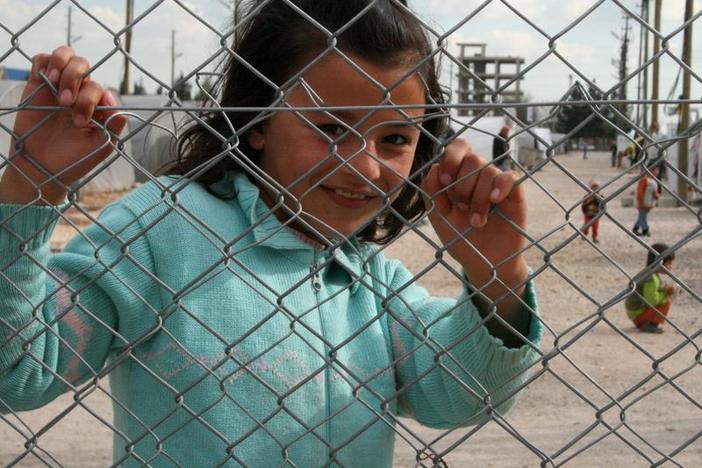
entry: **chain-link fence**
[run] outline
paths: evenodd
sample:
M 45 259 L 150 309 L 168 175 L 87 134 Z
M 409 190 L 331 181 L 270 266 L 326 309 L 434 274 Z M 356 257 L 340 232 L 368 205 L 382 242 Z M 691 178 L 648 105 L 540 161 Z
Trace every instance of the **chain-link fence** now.
M 250 2 L 127 1 L 127 22 L 101 1 L 0 2 L 0 173 L 0 466 L 538 466 L 696 466 L 702 458 L 702 187 L 699 110 L 702 87 L 690 36 L 702 13 L 700 2 L 573 2 L 449 2 L 265 0 Z M 67 38 L 88 61 L 42 45 L 68 10 Z M 614 17 L 617 30 L 614 39 L 601 26 Z M 615 46 L 598 55 L 604 36 Z M 197 38 L 197 44 L 176 43 L 176 37 Z

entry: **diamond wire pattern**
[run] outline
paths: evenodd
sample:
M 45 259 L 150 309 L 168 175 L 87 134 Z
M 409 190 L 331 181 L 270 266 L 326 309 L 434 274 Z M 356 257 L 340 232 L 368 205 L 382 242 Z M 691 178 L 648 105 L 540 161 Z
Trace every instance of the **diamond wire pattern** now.
M 702 10 L 667 34 L 656 30 L 623 1 L 596 0 L 560 31 L 549 35 L 536 19 L 522 12 L 518 2 L 487 0 L 471 11 L 460 12 L 453 26 L 442 32 L 423 22 L 435 46 L 430 55 L 451 63 L 492 93 L 492 104 L 453 104 L 452 108 L 470 107 L 476 112 L 469 121 L 450 118 L 456 137 L 498 109 L 518 127 L 510 141 L 527 134 L 546 147 L 544 158 L 531 168 L 515 160 L 523 182 L 542 194 L 563 217 L 555 224 L 522 234 L 529 240 L 525 252 L 533 259 L 530 280 L 555 279 L 565 290 L 590 304 L 586 312 L 564 326 L 549 323 L 549 302 L 541 301 L 545 337 L 539 361 L 522 387 L 536 387 L 547 379 L 589 409 L 581 427 L 552 443 L 543 443 L 538 434 L 495 409 L 500 404 L 451 352 L 466 336 L 447 346 L 434 340 L 429 333 L 439 320 L 426 323 L 407 305 L 416 323 L 405 323 L 388 304 L 394 299 L 402 300 L 401 292 L 365 271 L 350 285 L 374 291 L 380 308 L 376 317 L 340 343 L 333 343 L 306 322 L 318 307 L 333 303 L 334 297 L 325 298 L 307 310 L 290 310 L 286 301 L 327 265 L 317 265 L 306 278 L 285 292 L 266 282 L 239 257 L 254 245 L 241 245 L 248 232 L 235 239 L 225 239 L 177 200 L 187 183 L 166 184 L 129 153 L 126 143 L 140 132 L 156 126 L 175 136 L 173 130 L 156 122 L 164 112 L 180 113 L 205 126 L 201 108 L 185 101 L 145 63 L 128 54 L 124 46 L 125 33 L 157 13 L 162 3 L 174 5 L 218 38 L 221 47 L 183 76 L 206 95 L 208 111 L 221 112 L 242 110 L 258 114 L 248 127 L 235 131 L 230 121 L 231 138 L 210 129 L 222 143 L 222 151 L 189 175 L 196 176 L 221 160 L 233 159 L 258 183 L 286 192 L 257 169 L 239 148 L 238 136 L 277 110 L 304 116 L 286 102 L 286 87 L 268 82 L 279 98 L 268 108 L 235 109 L 218 106 L 215 94 L 204 88 L 205 80 L 222 76 L 205 70 L 224 55 L 243 61 L 229 45 L 237 30 L 222 32 L 187 3 L 156 1 L 117 31 L 89 9 L 88 2 L 56 0 L 21 27 L 12 28 L 0 19 L 0 27 L 9 37 L 9 47 L 0 57 L 0 65 L 13 54 L 21 54 L 29 61 L 27 30 L 53 11 L 69 2 L 112 37 L 115 46 L 91 67 L 96 70 L 112 57 L 128 57 L 130 64 L 167 92 L 167 99 L 146 117 L 125 105 L 118 108 L 139 122 L 112 143 L 114 153 L 93 173 L 69 190 L 68 206 L 83 217 L 81 224 L 57 209 L 56 216 L 95 249 L 95 263 L 84 269 L 97 268 L 130 291 L 154 322 L 134 339 L 121 335 L 119 329 L 81 305 L 80 294 L 100 278 L 80 284 L 81 271 L 72 279 L 41 264 L 24 250 L 0 261 L 0 281 L 13 284 L 8 270 L 22 258 L 34 263 L 61 287 L 35 305 L 33 330 L 14 329 L 4 340 L 24 339 L 26 355 L 63 384 L 73 401 L 51 412 L 40 425 L 25 422 L 25 416 L 0 399 L 2 428 L 24 445 L 3 460 L 11 465 L 28 461 L 54 466 L 73 466 L 77 460 L 61 459 L 42 447 L 69 414 L 80 409 L 124 441 L 126 452 L 115 464 L 130 460 L 146 465 L 166 461 L 177 464 L 163 446 L 190 422 L 216 435 L 229 448 L 221 463 L 246 463 L 237 456 L 237 447 L 263 432 L 275 441 L 286 463 L 294 465 L 288 450 L 300 438 L 312 436 L 329 451 L 329 464 L 343 464 L 336 455 L 375 423 L 391 426 L 416 466 L 443 466 L 490 427 L 499 428 L 532 456 L 531 463 L 552 466 L 575 462 L 613 438 L 647 464 L 684 466 L 684 455 L 699 453 L 702 431 L 697 430 L 665 443 L 651 436 L 650 428 L 638 419 L 641 408 L 663 391 L 671 393 L 699 419 L 702 415 L 702 396 L 692 382 L 699 382 L 701 359 L 699 321 L 682 324 L 674 317 L 665 321 L 676 337 L 664 352 L 649 350 L 650 343 L 626 331 L 615 318 L 627 296 L 635 294 L 635 283 L 649 276 L 652 268 L 635 269 L 620 264 L 615 253 L 584 238 L 606 268 L 616 270 L 623 286 L 611 295 L 603 295 L 560 256 L 582 240 L 577 209 L 590 191 L 585 179 L 556 154 L 561 143 L 577 138 L 577 132 L 595 119 L 624 136 L 629 127 L 644 137 L 640 142 L 629 139 L 637 152 L 653 149 L 668 173 L 684 179 L 698 198 L 702 188 L 665 156 L 678 145 L 700 137 L 700 121 L 683 132 L 659 141 L 622 109 L 651 101 L 618 99 L 620 90 L 661 58 L 670 59 L 699 84 L 702 79 L 695 69 L 685 64 L 669 43 L 702 15 Z M 629 71 L 627 77 L 608 89 L 601 89 L 557 49 L 560 40 L 599 9 L 614 6 L 662 42 L 660 52 Z M 450 51 L 448 40 L 487 7 L 500 4 L 541 36 L 548 49 L 513 78 L 496 87 L 481 79 Z M 376 321 L 391 320 L 415 336 L 416 344 L 394 359 L 395 367 L 425 347 L 435 354 L 435 365 L 389 397 L 376 392 L 372 385 L 388 368 L 364 376 L 337 357 L 337 353 Z M 134 258 L 129 251 L 153 226 L 175 215 L 211 244 L 221 255 L 187 284 L 175 290 Z M 148 210 L 158 214 L 112 232 L 80 200 L 77 192 L 118 160 L 125 160 L 161 191 L 162 199 Z M 177 408 L 159 421 L 147 422 L 130 413 L 143 429 L 140 437 L 130 439 L 99 411 L 91 409 L 92 399 L 98 394 L 129 413 L 129 409 L 115 396 L 104 378 L 126 363 L 143 368 L 177 403 Z M 424 432 L 387 409 L 412 387 L 434 370 L 457 382 L 482 408 L 476 420 L 461 421 L 436 432 Z M 233 340 L 225 336 L 188 306 L 187 299 L 196 291 L 229 274 L 248 285 L 271 307 L 247 333 Z M 528 123 L 519 118 L 519 105 L 501 103 L 501 94 L 549 58 L 556 58 L 580 80 L 557 101 L 528 104 L 549 109 L 544 116 Z M 616 335 L 619 345 L 632 348 L 649 369 L 644 376 L 613 384 L 593 374 L 586 349 L 596 334 L 605 332 Z M 351 388 L 357 399 L 311 425 L 298 416 L 289 402 L 306 384 L 330 371 Z M 304 379 L 281 390 L 256 372 L 268 352 L 289 340 L 298 340 L 318 354 L 320 364 Z M 75 309 L 97 323 L 119 343 L 112 358 L 103 368 L 94 368 L 60 333 L 62 320 Z M 171 350 L 201 370 L 200 378 L 185 388 L 175 388 L 139 352 L 139 347 L 157 334 L 167 338 Z M 394 244 L 413 235 L 436 255 L 416 270 L 412 282 L 429 278 L 435 269 L 463 283 L 463 275 L 446 255 L 447 249 L 428 232 L 423 219 L 414 222 L 404 219 L 407 231 Z M 53 371 L 31 344 L 44 333 L 56 335 L 65 351 L 76 356 L 91 372 L 76 383 Z M 170 332 L 167 323 L 173 314 L 185 315 L 223 349 L 220 358 L 206 363 Z M 252 428 L 233 441 L 208 422 L 207 413 L 225 399 L 248 415 Z M 257 382 L 276 407 L 266 415 L 251 414 L 227 388 L 227 382 L 245 375 Z M 337 446 L 325 438 L 324 426 L 357 402 L 375 416 Z M 669 242 L 671 252 L 699 246 L 702 218 L 699 208 L 673 190 L 669 191 L 691 228 Z M 635 188 L 648 162 L 645 158 L 601 183 L 607 206 L 612 206 Z M 119 277 L 119 264 L 127 261 L 172 300 L 157 307 Z M 533 129 L 552 125 L 566 106 L 589 109 L 590 114 L 577 126 L 552 143 L 541 138 Z M 256 355 L 240 355 L 238 347 L 260 329 L 282 319 L 289 330 Z M 283 413 L 304 428 L 298 439 L 282 441 L 266 424 Z M 205 407 L 191 407 L 190 390 L 212 377 L 219 385 L 221 393 Z M 702 302 L 701 282 L 670 271 L 670 277 L 698 310 Z M 556 171 L 579 195 L 562 201 L 539 174 L 547 170 Z M 601 217 L 627 235 L 639 252 L 649 251 L 646 241 L 633 235 L 614 210 L 605 209 Z M 56 302 L 62 287 L 71 301 L 47 322 L 35 312 Z M 366 151 L 365 145 L 345 161 L 335 152 L 335 141 L 330 141 L 330 156 L 343 166 Z M 295 77 L 315 102 L 315 92 L 299 77 L 324 56 L 320 53 Z M 98 242 L 80 231 L 88 222 L 103 231 Z M 155 440 L 152 454 L 132 450 L 143 440 Z M 340 31 L 330 33 L 328 50 L 344 55 L 335 45 Z M 116 242 L 121 253 L 117 258 L 100 258 Z M 8 116 L 27 106 L 27 101 L 0 111 Z M 269 1 L 261 1 L 246 14 L 254 17 Z M 373 78 L 347 56 L 343 57 L 371 82 Z M 174 428 L 168 420 L 178 420 L 181 409 L 189 418 Z M 22 142 L 9 126 L 0 123 L 0 130 Z M 359 123 L 348 132 L 363 140 Z M 12 235 L 8 220 L 0 220 L 0 226 Z M 3 153 L 0 169 L 12 164 Z M 298 8 L 299 14 L 314 24 L 314 20 Z M 378 253 L 396 248 L 393 244 L 380 248 Z M 23 300 L 32 305 L 32 299 L 17 291 Z M 275 208 L 294 212 L 280 203 Z M 331 253 L 341 246 L 329 243 Z M 317 111 L 332 112 L 319 104 Z M 252 68 L 259 79 L 268 79 Z M 667 103 L 681 105 L 681 98 Z

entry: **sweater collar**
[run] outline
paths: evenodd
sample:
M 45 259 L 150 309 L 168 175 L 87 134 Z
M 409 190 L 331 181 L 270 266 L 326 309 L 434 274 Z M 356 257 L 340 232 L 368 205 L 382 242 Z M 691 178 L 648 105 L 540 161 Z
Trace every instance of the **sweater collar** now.
M 236 172 L 230 175 L 239 205 L 242 210 L 247 221 L 251 227 L 251 234 L 257 245 L 263 246 L 279 250 L 296 251 L 302 254 L 307 258 L 322 263 L 328 262 L 329 257 L 333 257 L 333 261 L 338 263 L 349 275 L 354 280 L 358 279 L 366 269 L 364 259 L 369 247 L 356 239 L 339 239 L 331 246 L 325 246 L 307 238 L 301 233 L 283 223 L 275 216 L 275 212 L 268 207 L 261 197 L 259 189 L 244 173 Z M 358 286 L 360 282 L 354 281 L 354 289 Z

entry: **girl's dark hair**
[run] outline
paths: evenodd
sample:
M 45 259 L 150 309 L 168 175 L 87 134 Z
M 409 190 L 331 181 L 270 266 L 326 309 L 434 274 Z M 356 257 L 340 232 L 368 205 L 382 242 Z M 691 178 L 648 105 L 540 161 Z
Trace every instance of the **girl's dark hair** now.
M 445 92 L 439 84 L 437 68 L 426 32 L 417 19 L 408 11 L 404 0 L 292 0 L 293 8 L 287 3 L 279 0 L 264 2 L 257 0 L 248 3 L 235 31 L 233 48 L 223 67 L 223 79 L 216 93 L 221 96 L 218 103 L 223 107 L 250 108 L 271 106 L 279 96 L 278 87 L 282 87 L 313 59 L 333 45 L 345 53 L 352 53 L 372 62 L 390 66 L 421 64 L 416 68 L 426 87 L 426 99 L 436 117 L 424 119 L 411 172 L 410 184 L 406 184 L 391 207 L 357 235 L 358 239 L 380 243 L 387 243 L 399 234 L 405 222 L 418 219 L 425 211 L 421 196 L 412 185 L 419 185 L 429 168 L 424 168 L 434 155 L 437 138 L 441 137 L 446 125 Z M 231 157 L 230 148 L 212 130 L 237 144 L 234 153 L 241 153 L 255 165 L 259 166 L 261 153 L 248 145 L 248 134 L 266 115 L 250 111 L 212 112 L 201 117 L 202 121 L 187 128 L 178 141 L 176 162 L 164 171 L 168 174 L 190 175 L 208 188 L 223 177 L 227 171 L 241 170 L 241 159 Z M 334 38 L 313 23 L 310 18 L 333 34 L 340 33 Z M 274 84 L 267 83 L 259 74 Z M 206 170 L 197 170 L 209 166 Z
M 647 259 L 647 266 L 652 264 L 656 262 L 661 253 L 669 249 L 668 245 L 664 243 L 654 243 L 651 247 L 652 250 L 648 252 Z M 661 264 L 669 260 L 675 260 L 675 254 L 676 253 L 672 252 L 667 255 L 661 260 Z

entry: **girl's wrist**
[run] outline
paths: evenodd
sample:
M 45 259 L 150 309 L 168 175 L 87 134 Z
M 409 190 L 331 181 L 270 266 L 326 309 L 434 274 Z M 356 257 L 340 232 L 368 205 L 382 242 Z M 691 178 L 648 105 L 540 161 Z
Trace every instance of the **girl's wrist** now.
M 464 268 L 467 277 L 473 287 L 479 290 L 486 296 L 492 299 L 496 299 L 510 292 L 520 296 L 523 292 L 529 273 L 529 269 L 524 256 L 520 255 L 507 263 L 499 265 L 497 268 Z
M 51 183 L 40 185 L 29 181 L 26 176 L 14 167 L 10 166 L 5 171 L 0 179 L 0 203 L 5 204 L 47 204 L 58 205 L 62 203 L 65 199 L 67 192 L 55 184 Z

